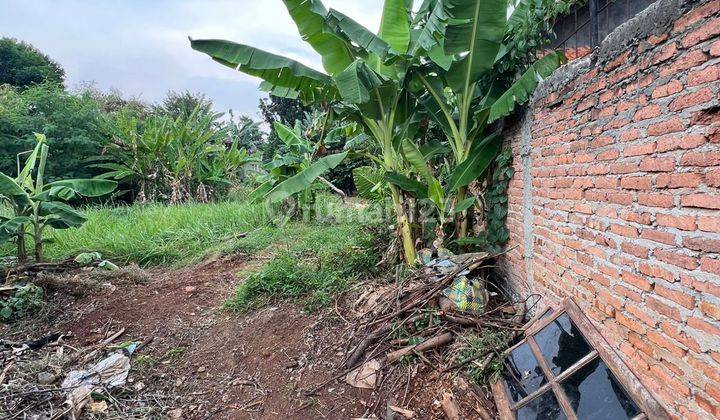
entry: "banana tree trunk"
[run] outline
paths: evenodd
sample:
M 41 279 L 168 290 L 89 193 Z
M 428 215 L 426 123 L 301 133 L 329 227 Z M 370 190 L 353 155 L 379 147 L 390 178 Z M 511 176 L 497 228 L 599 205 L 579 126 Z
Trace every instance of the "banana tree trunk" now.
M 457 228 L 457 238 L 463 238 L 467 237 L 468 227 L 468 216 L 470 209 L 461 212 L 457 214 L 456 224 Z M 458 191 L 456 202 L 457 204 L 466 198 L 466 187 L 461 187 Z
M 25 227 L 21 225 L 18 229 L 17 236 L 17 256 L 19 264 L 23 264 L 27 262 L 27 254 L 25 240 Z
M 415 264 L 416 259 L 415 246 L 412 232 L 402 198 L 395 186 L 391 185 L 390 187 L 398 225 L 402 242 L 404 259 L 406 263 L 411 266 Z
M 43 248 L 42 231 L 42 227 L 39 221 L 36 220 L 34 224 L 35 225 L 34 232 L 34 249 L 35 261 L 38 263 L 43 262 Z

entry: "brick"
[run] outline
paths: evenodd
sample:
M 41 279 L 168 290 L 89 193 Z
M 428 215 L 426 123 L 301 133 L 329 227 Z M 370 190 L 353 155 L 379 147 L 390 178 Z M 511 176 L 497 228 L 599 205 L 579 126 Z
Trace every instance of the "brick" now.
M 716 239 L 701 237 L 692 237 L 688 238 L 683 238 L 683 245 L 688 248 L 694 250 L 702 252 L 713 253 L 720 253 L 720 239 Z
M 625 225 L 613 224 L 610 227 L 610 231 L 615 234 L 631 238 L 638 238 L 639 236 L 638 229 L 634 227 Z
M 607 201 L 614 204 L 631 205 L 634 200 L 633 195 L 628 193 L 613 192 L 607 194 Z
M 680 72 L 704 64 L 707 60 L 707 56 L 703 51 L 696 49 L 675 60 L 672 65 L 660 67 L 660 77 L 675 76 Z
M 714 65 L 688 73 L 688 78 L 687 80 L 688 86 L 695 86 L 720 80 L 720 65 Z
M 620 133 L 619 138 L 622 142 L 627 142 L 635 140 L 640 138 L 642 134 L 642 132 L 638 129 L 629 129 L 631 130 L 626 130 Z
M 681 205 L 685 207 L 693 207 L 711 209 L 720 209 L 720 195 L 702 194 L 689 194 L 691 195 L 681 196 Z
M 622 178 L 620 183 L 621 187 L 625 189 L 636 190 L 647 190 L 651 189 L 652 183 L 652 178 L 647 176 L 643 176 L 639 177 L 626 177 Z
M 720 217 L 710 216 L 698 216 L 698 228 L 703 231 L 708 232 L 720 233 Z
M 709 21 L 699 28 L 687 35 L 681 40 L 681 44 L 684 48 L 688 48 L 719 34 L 720 34 L 720 18 L 716 18 Z
M 709 51 L 710 55 L 716 57 L 720 56 L 720 40 L 715 42 L 710 46 Z
M 705 182 L 708 186 L 719 187 L 720 187 L 720 169 L 716 170 L 708 171 L 705 175 Z
M 641 224 L 649 225 L 651 220 L 650 219 L 650 214 L 645 212 L 641 213 L 634 212 L 632 211 L 624 210 L 617 216 L 624 220 L 636 223 Z
M 698 307 L 704 315 L 717 321 L 720 321 L 720 305 L 718 305 L 704 300 L 700 302 Z
M 658 284 L 656 284 L 654 291 L 659 295 L 676 303 L 688 309 L 695 309 L 695 298 L 687 292 L 682 290 L 676 290 L 668 288 Z
M 686 166 L 700 166 L 704 167 L 715 166 L 720 166 L 720 152 L 688 152 L 683 154 L 680 161 L 681 165 Z
M 647 338 L 651 341 L 663 348 L 667 350 L 675 356 L 677 357 L 681 357 L 685 356 L 686 350 L 682 349 L 674 340 L 669 339 L 665 336 L 660 334 L 652 330 L 647 332 Z
M 687 323 L 688 327 L 694 328 L 701 331 L 711 334 L 715 336 L 720 336 L 720 328 L 719 328 L 704 320 L 694 316 L 688 318 Z
M 647 296 L 646 303 L 649 308 L 671 319 L 681 322 L 681 316 L 679 311 L 677 308 L 670 306 L 653 296 Z
M 614 149 L 610 149 L 600 153 L 596 156 L 596 160 L 600 161 L 613 160 L 617 159 L 620 155 L 620 154 L 619 150 Z
M 670 227 L 688 231 L 693 231 L 697 229 L 697 225 L 694 216 L 677 216 L 666 214 L 656 214 L 656 224 L 659 226 Z
M 617 312 L 615 315 L 615 318 L 619 324 L 629 329 L 630 330 L 639 334 L 645 334 L 647 330 L 646 326 L 642 323 L 636 320 L 625 315 L 621 312 Z
M 701 174 L 691 172 L 679 173 L 674 173 L 661 174 L 657 178 L 655 184 L 657 188 L 695 188 L 701 185 L 704 179 Z
M 720 275 L 720 260 L 706 257 L 700 259 L 700 270 L 709 273 Z
M 646 157 L 641 160 L 640 165 L 640 170 L 647 172 L 672 172 L 675 168 L 675 160 L 672 158 L 666 158 Z
M 640 121 L 661 116 L 662 112 L 659 106 L 652 104 L 654 105 L 649 105 L 639 109 L 633 116 L 633 121 Z
M 707 87 L 694 92 L 686 94 L 675 99 L 669 104 L 668 109 L 673 112 L 679 111 L 683 109 L 707 103 L 713 99 L 713 91 L 708 87 Z
M 674 197 L 668 194 L 654 193 L 638 193 L 638 202 L 639 204 L 651 207 L 670 208 L 674 207 Z
M 641 234 L 641 238 L 664 244 L 671 245 L 675 245 L 675 235 L 671 233 L 648 229 L 643 229 Z
M 675 43 L 670 43 L 665 46 L 653 55 L 651 59 L 652 64 L 656 65 L 662 62 L 667 60 L 672 57 L 676 54 L 677 50 Z
M 694 257 L 689 256 L 676 252 L 666 250 L 656 249 L 653 253 L 654 257 L 659 260 L 678 267 L 683 268 L 690 270 L 693 270 L 699 267 L 698 259 Z
M 683 90 L 683 86 L 681 82 L 677 80 L 673 80 L 668 83 L 664 85 L 659 86 L 652 91 L 651 97 L 655 99 L 664 97 L 672 95 L 680 92 Z
M 639 258 L 647 259 L 649 254 L 649 249 L 645 247 L 628 242 L 624 242 L 621 246 L 622 251 L 629 254 L 633 255 Z
M 654 264 L 643 262 L 638 265 L 639 271 L 643 274 L 654 278 L 658 278 L 666 280 L 670 282 L 674 282 L 675 280 L 674 274 Z
M 707 139 L 705 136 L 696 134 L 687 134 L 687 133 L 680 136 L 669 136 L 661 139 L 656 142 L 656 150 L 658 153 L 681 149 L 693 149 L 706 143 Z
M 624 282 L 629 284 L 642 290 L 648 291 L 652 290 L 653 286 L 653 282 L 649 281 L 646 277 L 639 276 L 629 272 L 622 272 L 621 277 Z

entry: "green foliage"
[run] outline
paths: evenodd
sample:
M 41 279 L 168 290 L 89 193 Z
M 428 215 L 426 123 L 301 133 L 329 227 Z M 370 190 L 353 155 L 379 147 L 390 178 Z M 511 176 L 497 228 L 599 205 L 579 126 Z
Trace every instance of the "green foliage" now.
M 280 248 L 275 257 L 258 272 L 250 274 L 245 281 L 239 286 L 235 296 L 227 303 L 227 307 L 240 311 L 244 311 L 277 298 L 294 298 L 303 301 L 309 311 L 332 302 L 332 295 L 344 291 L 356 279 L 369 273 L 380 258 L 373 248 L 374 241 L 372 232 L 360 225 L 347 223 L 335 226 L 304 224 L 288 226 L 281 236 L 285 241 L 276 244 L 273 248 Z
M 62 84 L 65 76 L 65 72 L 60 65 L 38 50 L 30 44 L 10 38 L 0 38 L 0 85 L 6 84 L 21 89 L 36 85 L 47 83 L 58 85 Z
M 12 210 L 12 214 L 0 217 L 0 243 L 12 239 L 16 242 L 18 259 L 21 263 L 26 261 L 25 240 L 26 234 L 34 239 L 35 247 L 35 258 L 39 263 L 43 258 L 43 245 L 45 241 L 43 235 L 45 228 L 64 229 L 81 226 L 86 220 L 84 215 L 69 206 L 66 202 L 81 197 L 99 197 L 110 193 L 116 188 L 117 182 L 97 179 L 76 179 L 55 181 L 46 184 L 44 176 L 49 150 L 45 136 L 36 133 L 37 144 L 33 150 L 28 152 L 24 166 L 20 167 L 20 156 L 18 156 L 18 176 L 14 179 L 0 172 L 0 203 Z M 28 223 L 32 227 L 31 232 L 26 232 L 25 228 Z
M 208 256 L 236 251 L 249 252 L 260 250 L 272 243 L 277 232 L 272 227 L 263 205 L 233 202 L 206 203 L 190 203 L 179 205 L 169 205 L 155 204 L 97 208 L 85 211 L 87 221 L 80 228 L 69 230 L 58 230 L 50 229 L 47 233 L 48 242 L 45 248 L 46 257 L 51 260 L 63 260 L 85 252 L 99 252 L 105 258 L 123 265 L 136 263 L 142 267 L 176 265 L 185 265 L 197 262 Z M 0 246 L 0 256 L 12 252 L 10 246 Z M 250 232 L 246 238 L 237 238 L 240 232 Z
M 155 115 L 142 120 L 132 112 L 123 111 L 116 115 L 112 125 L 114 129 L 113 142 L 106 148 L 105 155 L 93 167 L 106 170 L 102 177 L 116 180 L 136 192 L 138 201 L 167 201 L 174 203 L 193 201 L 203 202 L 222 196 L 232 184 L 243 176 L 243 167 L 258 160 L 239 147 L 237 138 L 233 138 L 230 146 L 226 144 L 228 133 L 227 127 L 220 127 L 220 114 L 209 113 L 202 103 L 189 113 L 181 112 L 175 119 L 165 115 Z
M 34 132 L 41 132 L 45 134 L 51 149 L 46 170 L 46 176 L 48 180 L 64 178 L 85 178 L 97 175 L 98 171 L 88 167 L 86 159 L 99 154 L 111 136 L 103 123 L 103 113 L 92 91 L 84 91 L 79 94 L 72 94 L 64 91 L 59 85 L 47 83 L 39 85 L 35 85 L 21 91 L 7 86 L 0 86 L 0 172 L 13 175 L 17 173 L 16 155 L 35 146 Z
M 484 196 L 485 202 L 485 214 L 486 224 L 485 228 L 478 237 L 471 237 L 459 239 L 458 242 L 464 245 L 472 245 L 484 251 L 493 252 L 500 252 L 509 239 L 509 231 L 506 225 L 506 221 L 508 212 L 508 202 L 507 189 L 510 181 L 514 175 L 514 170 L 512 166 L 512 153 L 511 149 L 505 149 L 495 160 L 495 168 L 490 182 Z
M 0 299 L 0 320 L 5 321 L 21 317 L 27 314 L 38 310 L 42 305 L 42 299 L 43 293 L 42 289 L 30 283 L 17 289 L 13 295 L 4 299 Z
M 480 362 L 484 355 L 496 350 L 507 348 L 512 338 L 512 334 L 510 331 L 498 330 L 484 330 L 482 334 L 471 334 L 460 336 L 458 340 L 461 346 L 460 350 L 458 363 L 463 363 L 471 360 Z M 488 383 L 490 378 L 493 378 L 502 368 L 502 362 L 498 356 L 494 356 L 486 367 L 471 362 L 466 365 L 465 372 L 467 376 L 473 383 L 480 384 Z

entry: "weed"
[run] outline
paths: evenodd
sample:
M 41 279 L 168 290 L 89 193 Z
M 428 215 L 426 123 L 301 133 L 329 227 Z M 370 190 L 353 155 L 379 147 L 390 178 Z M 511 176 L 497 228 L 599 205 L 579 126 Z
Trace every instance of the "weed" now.
M 360 225 L 348 223 L 334 226 L 322 226 L 311 224 L 299 224 L 286 226 L 281 233 L 275 235 L 278 239 L 275 245 L 277 252 L 275 258 L 268 262 L 260 271 L 250 274 L 244 283 L 240 285 L 234 297 L 227 303 L 227 307 L 241 312 L 263 304 L 274 298 L 283 297 L 301 299 L 309 312 L 331 302 L 332 295 L 344 291 L 352 280 L 371 271 L 379 257 L 373 249 L 373 238 L 369 231 Z
M 186 348 L 182 347 L 174 347 L 172 348 L 167 350 L 163 357 L 163 359 L 174 359 L 179 358 L 183 355 L 186 350 Z
M 42 289 L 31 283 L 17 289 L 12 296 L 4 299 L 0 299 L 0 320 L 7 321 L 14 318 L 18 318 L 28 313 L 37 311 L 42 305 Z
M 472 360 L 466 367 L 466 374 L 471 381 L 478 384 L 485 383 L 489 378 L 493 378 L 502 369 L 502 363 L 496 356 L 490 362 L 488 366 L 480 366 L 480 360 L 475 360 L 489 351 L 500 349 L 505 349 L 512 338 L 512 332 L 502 330 L 498 331 L 490 330 L 486 330 L 479 334 L 470 334 L 462 336 L 458 340 L 461 344 L 459 352 L 459 363 Z

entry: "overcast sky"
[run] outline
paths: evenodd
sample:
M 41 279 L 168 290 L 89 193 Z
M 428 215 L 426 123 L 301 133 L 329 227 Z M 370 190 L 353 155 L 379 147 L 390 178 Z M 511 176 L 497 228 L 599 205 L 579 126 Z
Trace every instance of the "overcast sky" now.
M 93 81 L 102 90 L 117 89 L 127 96 L 134 96 L 149 102 L 160 101 L 169 90 L 182 91 L 187 90 L 204 93 L 214 101 L 218 111 L 234 110 L 260 120 L 257 104 L 261 94 L 257 89 L 259 81 L 217 64 L 205 55 L 191 49 L 187 38 L 220 38 L 247 44 L 290 57 L 321 70 L 319 58 L 309 46 L 302 41 L 281 0 L 0 0 L 0 37 L 14 37 L 31 43 L 62 65 L 67 73 L 66 84 L 71 88 L 77 88 L 81 82 Z M 383 0 L 324 0 L 325 5 L 342 11 L 373 30 L 377 30 Z

